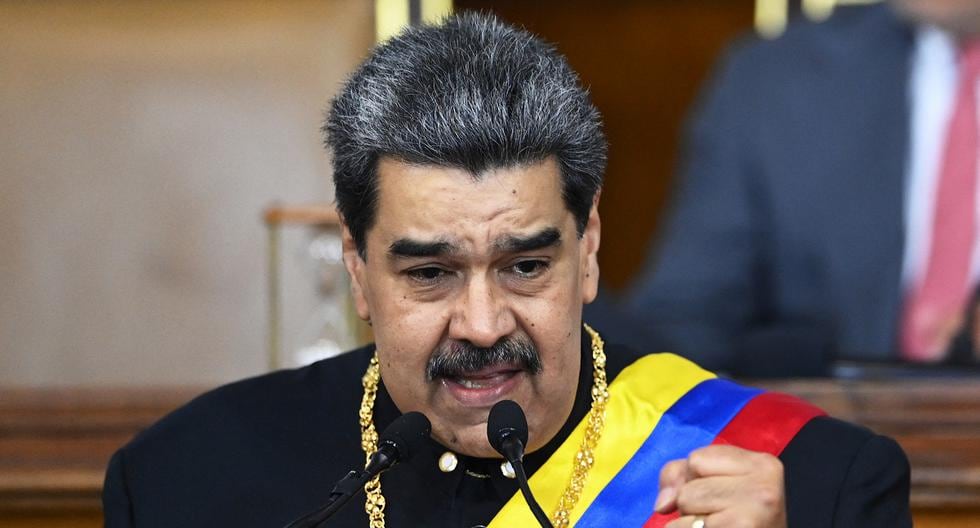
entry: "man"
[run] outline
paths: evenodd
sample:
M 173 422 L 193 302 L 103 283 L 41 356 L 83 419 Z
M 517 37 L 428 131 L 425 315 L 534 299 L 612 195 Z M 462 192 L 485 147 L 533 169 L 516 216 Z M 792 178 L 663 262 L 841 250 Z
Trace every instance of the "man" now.
M 663 235 L 626 303 L 642 329 L 653 330 L 674 350 L 713 368 L 737 372 L 757 363 L 779 374 L 823 373 L 832 359 L 897 360 L 928 363 L 943 362 L 980 272 L 980 232 L 977 228 L 976 38 L 980 35 L 980 3 L 973 0 L 896 0 L 873 6 L 840 7 L 826 23 L 795 23 L 779 40 L 742 42 L 724 59 L 693 116 L 676 201 Z M 616 337 L 630 338 L 610 325 Z
M 344 253 L 357 313 L 372 324 L 377 344 L 297 370 L 279 372 L 231 385 L 200 397 L 142 434 L 115 455 L 108 470 L 104 498 L 107 526 L 280 526 L 323 504 L 335 482 L 375 449 L 379 432 L 403 412 L 421 411 L 432 421 L 432 439 L 331 519 L 327 526 L 498 527 L 535 525 L 507 467 L 486 441 L 488 408 L 504 398 L 516 401 L 527 414 L 529 437 L 524 463 L 538 499 L 558 526 L 651 525 L 688 526 L 908 526 L 908 464 L 895 442 L 826 417 L 801 402 L 737 387 L 673 355 L 639 356 L 605 344 L 582 320 L 582 306 L 596 296 L 600 224 L 597 207 L 606 149 L 598 114 L 563 57 L 540 40 L 488 16 L 466 14 L 434 27 L 413 29 L 374 50 L 334 101 L 324 128 L 333 156 L 337 202 L 343 221 Z M 764 416 L 772 409 L 784 420 Z

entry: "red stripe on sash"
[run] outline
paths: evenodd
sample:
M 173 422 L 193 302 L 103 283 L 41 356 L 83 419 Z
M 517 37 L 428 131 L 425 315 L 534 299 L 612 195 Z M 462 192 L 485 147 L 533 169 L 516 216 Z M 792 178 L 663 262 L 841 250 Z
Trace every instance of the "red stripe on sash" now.
M 767 453 L 778 456 L 797 433 L 812 419 L 826 414 L 822 409 L 791 395 L 773 392 L 767 392 L 761 394 L 746 404 L 742 411 L 719 433 L 713 444 L 733 445 L 754 451 Z
M 787 394 L 772 392 L 765 392 L 750 400 L 713 440 L 711 445 L 732 445 L 754 451 L 767 453 L 778 456 L 786 446 L 811 419 L 826 414 L 823 410 L 796 397 Z M 642 528 L 662 528 L 669 522 L 679 517 L 679 512 L 664 515 L 656 513 L 648 519 Z

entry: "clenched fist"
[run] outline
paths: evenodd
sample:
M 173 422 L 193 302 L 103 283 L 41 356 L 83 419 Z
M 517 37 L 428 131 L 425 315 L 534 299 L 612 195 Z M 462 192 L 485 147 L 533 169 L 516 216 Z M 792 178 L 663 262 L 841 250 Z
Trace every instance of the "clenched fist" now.
M 667 528 L 690 528 L 696 519 L 703 518 L 705 528 L 786 528 L 786 520 L 783 466 L 780 460 L 774 456 L 727 445 L 711 445 L 694 451 L 685 459 L 672 461 L 664 466 L 660 475 L 660 491 L 654 508 L 660 513 L 670 513 L 677 509 L 681 517 L 668 524 Z

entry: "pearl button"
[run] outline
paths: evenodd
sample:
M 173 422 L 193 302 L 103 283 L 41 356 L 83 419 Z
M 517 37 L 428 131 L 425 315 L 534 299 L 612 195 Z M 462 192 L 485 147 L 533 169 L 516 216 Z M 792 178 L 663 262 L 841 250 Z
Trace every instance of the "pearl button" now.
M 506 477 L 512 479 L 516 478 L 516 474 L 510 462 L 504 460 L 500 466 L 501 473 Z
M 445 473 L 449 473 L 455 470 L 458 464 L 458 460 L 456 455 L 449 451 L 445 451 L 440 457 L 438 461 L 439 469 Z

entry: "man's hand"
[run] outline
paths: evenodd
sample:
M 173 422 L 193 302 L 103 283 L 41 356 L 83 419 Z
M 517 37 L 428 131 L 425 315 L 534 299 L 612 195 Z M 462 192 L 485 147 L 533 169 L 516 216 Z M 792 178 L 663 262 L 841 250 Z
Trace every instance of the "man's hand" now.
M 705 528 L 786 528 L 786 521 L 783 467 L 779 459 L 771 455 L 725 445 L 712 445 L 693 451 L 687 459 L 673 461 L 665 465 L 660 474 L 660 491 L 654 508 L 660 513 L 670 513 L 678 509 L 681 517 L 668 524 L 666 528 L 690 528 L 697 518 L 703 518 Z

